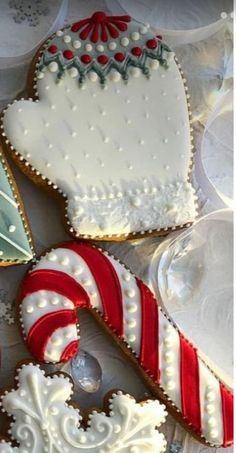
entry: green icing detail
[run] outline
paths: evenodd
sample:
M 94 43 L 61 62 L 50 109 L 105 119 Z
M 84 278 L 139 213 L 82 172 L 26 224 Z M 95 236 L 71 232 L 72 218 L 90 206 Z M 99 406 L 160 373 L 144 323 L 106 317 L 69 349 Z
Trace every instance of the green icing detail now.
M 59 81 L 63 78 L 65 71 L 75 67 L 79 73 L 79 84 L 83 84 L 87 75 L 92 71 L 98 75 L 101 85 L 104 86 L 107 77 L 111 70 L 115 70 L 120 73 L 124 81 L 127 81 L 129 77 L 128 71 L 130 67 L 138 67 L 146 77 L 150 77 L 150 70 L 147 63 L 148 58 L 159 61 L 160 65 L 167 69 L 168 67 L 168 62 L 164 54 L 171 51 L 165 43 L 160 42 L 158 47 L 155 51 L 146 49 L 143 50 L 143 55 L 139 58 L 133 57 L 130 53 L 125 59 L 124 63 L 118 63 L 112 57 L 105 66 L 102 66 L 94 60 L 89 64 L 85 66 L 76 55 L 71 61 L 66 61 L 61 51 L 60 51 L 55 55 L 51 55 L 45 52 L 38 67 L 39 73 L 53 61 L 58 64 L 57 79 Z
M 0 263 L 3 262 L 22 263 L 27 262 L 32 259 L 34 255 L 30 243 L 28 235 L 23 223 L 23 220 L 19 211 L 18 203 L 16 198 L 7 173 L 7 167 L 1 152 L 0 155 Z

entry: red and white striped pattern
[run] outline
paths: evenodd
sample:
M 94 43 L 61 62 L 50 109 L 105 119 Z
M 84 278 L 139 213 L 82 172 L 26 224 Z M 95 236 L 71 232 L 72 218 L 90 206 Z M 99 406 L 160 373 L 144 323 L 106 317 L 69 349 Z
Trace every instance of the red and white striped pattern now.
M 76 353 L 79 342 L 76 326 L 78 322 L 76 308 L 96 309 L 119 339 L 123 339 L 130 347 L 148 376 L 165 392 L 168 399 L 173 402 L 185 421 L 195 433 L 203 437 L 212 445 L 227 446 L 231 444 L 233 439 L 233 395 L 201 359 L 199 353 L 170 321 L 160 308 L 156 300 L 148 288 L 120 263 L 112 257 L 89 244 L 77 242 L 69 242 L 45 255 L 23 281 L 19 302 L 20 306 L 22 329 L 29 348 L 37 360 L 53 362 L 66 361 Z

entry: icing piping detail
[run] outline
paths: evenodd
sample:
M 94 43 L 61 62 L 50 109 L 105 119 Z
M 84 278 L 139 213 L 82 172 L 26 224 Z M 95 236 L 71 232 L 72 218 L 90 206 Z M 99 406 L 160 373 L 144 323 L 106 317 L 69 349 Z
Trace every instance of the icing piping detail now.
M 2 396 L 2 410 L 13 416 L 14 420 L 9 431 L 12 439 L 19 442 L 20 447 L 12 447 L 10 443 L 6 441 L 0 442 L 0 453 L 22 452 L 29 453 L 55 452 L 86 453 L 92 452 L 99 453 L 103 451 L 115 453 L 121 452 L 163 453 L 167 445 L 163 434 L 159 433 L 156 428 L 164 422 L 167 414 L 164 406 L 157 401 L 149 400 L 138 404 L 132 397 L 121 392 L 113 393 L 109 401 L 109 411 L 108 415 L 94 411 L 89 416 L 88 429 L 82 428 L 82 416 L 79 409 L 76 409 L 67 402 L 71 397 L 73 392 L 71 380 L 64 375 L 54 375 L 45 377 L 45 372 L 40 369 L 38 365 L 28 364 L 17 370 L 18 388 L 11 391 Z

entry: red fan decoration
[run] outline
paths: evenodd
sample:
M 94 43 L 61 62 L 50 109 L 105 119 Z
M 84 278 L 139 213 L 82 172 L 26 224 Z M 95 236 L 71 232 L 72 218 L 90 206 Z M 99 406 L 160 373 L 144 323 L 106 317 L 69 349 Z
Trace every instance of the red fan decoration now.
M 103 42 L 107 42 L 110 37 L 114 39 L 118 38 L 121 32 L 127 31 L 128 27 L 127 23 L 131 21 L 131 16 L 107 16 L 103 11 L 98 11 L 93 14 L 91 18 L 84 19 L 77 22 L 72 25 L 71 30 L 72 32 L 76 32 L 80 31 L 79 35 L 82 40 L 86 40 L 88 37 L 93 43 L 97 43 L 100 39 Z

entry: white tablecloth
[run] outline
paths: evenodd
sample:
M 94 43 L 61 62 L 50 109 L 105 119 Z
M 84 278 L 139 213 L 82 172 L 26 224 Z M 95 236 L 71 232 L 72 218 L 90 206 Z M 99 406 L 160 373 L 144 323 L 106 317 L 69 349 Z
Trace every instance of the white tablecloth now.
M 224 101 L 223 107 L 230 113 L 232 82 L 232 25 L 229 19 L 221 19 L 221 11 L 231 14 L 233 2 L 224 0 L 214 1 L 199 0 L 171 1 L 110 0 L 106 2 L 102 0 L 69 0 L 67 9 L 67 1 L 59 2 L 46 2 L 50 11 L 39 16 L 39 24 L 34 29 L 25 18 L 20 24 L 16 22 L 15 10 L 9 9 L 9 1 L 1 0 L 0 25 L 14 35 L 14 41 L 8 43 L 7 34 L 2 33 L 5 41 L 0 43 L 0 106 L 3 107 L 24 89 L 31 49 L 44 38 L 47 31 L 84 16 L 89 15 L 95 10 L 109 10 L 118 14 L 125 10 L 137 19 L 147 22 L 161 30 L 168 41 L 177 43 L 175 51 L 186 75 L 192 99 L 192 105 L 196 143 L 196 167 L 194 175 L 194 182 L 200 198 L 200 215 L 230 204 L 232 177 L 232 152 L 231 122 L 226 118 L 221 117 L 222 107 L 219 103 Z M 75 396 L 81 407 L 100 406 L 104 393 L 113 388 L 121 388 L 141 399 L 145 394 L 146 390 L 144 385 L 115 345 L 103 333 L 89 314 L 81 313 L 82 347 L 98 358 L 103 370 L 102 388 L 96 393 L 90 395 L 81 392 Z M 60 219 L 60 210 L 50 198 L 36 187 L 13 166 L 18 184 L 23 196 L 32 228 L 38 256 L 47 247 L 68 238 L 63 229 Z M 21 359 L 28 358 L 29 354 L 21 338 L 16 324 L 9 325 L 0 315 L 0 341 L 2 353 L 2 360 L 0 376 L 0 387 L 7 386 L 12 378 L 16 364 Z M 106 244 L 106 247 L 123 260 L 138 276 L 145 276 L 152 255 L 161 239 L 147 239 L 130 243 Z M 208 449 L 197 442 L 169 416 L 167 422 L 161 430 L 166 434 L 168 442 L 181 441 L 183 453 L 195 453 L 215 451 L 220 453 L 221 449 Z M 0 297 L 10 303 L 14 301 L 20 281 L 29 266 L 0 269 Z M 217 157 L 214 152 L 215 144 L 220 142 L 216 132 L 224 129 L 223 146 L 229 151 L 224 154 L 222 165 L 221 146 L 217 147 Z M 37 27 L 41 27 L 38 32 L 37 43 L 33 42 L 29 45 L 27 36 L 35 36 Z M 13 31 L 21 27 L 21 42 L 17 42 L 17 33 Z M 6 59 L 6 47 L 9 43 L 10 58 Z M 217 180 L 217 191 L 210 185 Z M 226 173 L 221 169 L 225 161 Z M 229 448 L 222 451 L 229 453 L 233 450 Z M 192 30 L 201 27 L 201 31 Z

